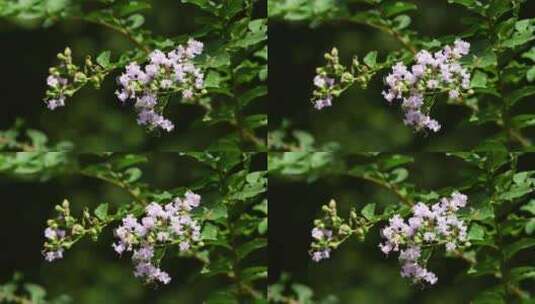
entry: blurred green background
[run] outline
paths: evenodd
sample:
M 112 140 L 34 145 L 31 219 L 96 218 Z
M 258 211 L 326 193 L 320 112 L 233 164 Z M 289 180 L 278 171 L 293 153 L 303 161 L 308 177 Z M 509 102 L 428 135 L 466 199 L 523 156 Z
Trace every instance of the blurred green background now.
M 375 304 L 408 303 L 444 304 L 459 303 L 469 303 L 471 299 L 485 288 L 492 286 L 499 282 L 489 276 L 477 277 L 466 277 L 467 264 L 463 260 L 446 258 L 440 254 L 434 255 L 427 267 L 438 275 L 438 284 L 427 288 L 412 286 L 409 280 L 401 278 L 397 255 L 385 256 L 377 246 L 381 239 L 379 232 L 385 223 L 381 223 L 369 231 L 364 242 L 360 242 L 355 238 L 350 238 L 331 254 L 331 258 L 319 263 L 313 262 L 308 254 L 309 247 L 312 239 L 310 235 L 314 219 L 321 216 L 321 206 L 333 199 L 337 202 L 339 216 L 347 218 L 351 206 L 359 210 L 369 203 L 376 203 L 378 212 L 382 212 L 384 207 L 396 201 L 397 197 L 389 191 L 361 179 L 334 175 L 323 175 L 319 179 L 306 182 L 312 176 L 289 176 L 271 175 L 269 181 L 269 284 L 275 283 L 283 272 L 289 273 L 293 282 L 307 285 L 313 290 L 316 299 L 324 299 L 330 295 L 337 297 L 340 303 L 371 303 Z M 410 174 L 407 180 L 419 189 L 436 190 L 445 187 L 451 187 L 455 189 L 467 184 L 467 179 L 473 177 L 476 169 L 459 159 L 440 153 L 414 153 L 415 162 L 406 167 Z M 535 153 L 530 153 L 519 158 L 519 171 L 535 168 Z M 336 160 L 357 164 L 363 161 L 362 157 L 354 155 L 336 156 Z M 532 249 L 518 256 L 519 262 L 530 265 L 535 253 Z M 532 287 L 526 286 L 527 290 L 535 291 Z
M 3 106 L 0 116 L 0 129 L 6 129 L 13 125 L 16 118 L 24 118 L 27 126 L 44 131 L 54 141 L 70 141 L 75 143 L 77 151 L 200 150 L 230 132 L 234 132 L 233 127 L 223 124 L 208 126 L 200 121 L 205 113 L 201 106 L 186 105 L 170 102 L 165 115 L 175 123 L 175 130 L 169 134 L 155 135 L 147 134 L 144 129 L 136 124 L 136 116 L 133 106 L 122 106 L 114 94 L 116 87 L 115 80 L 119 72 L 110 75 L 103 84 L 101 90 L 96 90 L 90 86 L 84 88 L 68 101 L 66 107 L 49 111 L 42 100 L 46 89 L 46 79 L 49 67 L 58 64 L 56 54 L 63 51 L 66 46 L 72 47 L 74 62 L 82 62 L 87 54 L 94 58 L 104 50 L 111 50 L 113 61 L 123 52 L 132 48 L 127 39 L 120 35 L 97 25 L 70 21 L 60 22 L 49 28 L 40 27 L 39 22 L 22 24 L 0 19 L 0 40 L 2 44 L 0 51 L 0 57 L 4 59 L 2 65 L 4 72 L 0 86 Z M 192 5 L 175 0 L 152 1 L 152 9 L 143 12 L 146 20 L 143 28 L 151 30 L 153 34 L 173 37 L 197 31 L 202 27 L 197 22 L 207 14 Z M 259 1 L 256 7 L 255 16 L 266 17 L 265 1 Z M 257 108 L 251 110 L 258 111 L 266 107 L 260 103 Z
M 111 227 L 116 228 L 116 223 L 105 230 L 97 243 L 87 239 L 78 243 L 65 253 L 64 259 L 51 263 L 45 262 L 41 253 L 44 240 L 43 232 L 46 227 L 46 220 L 56 215 L 54 207 L 66 198 L 70 201 L 73 214 L 79 215 L 84 206 L 93 209 L 101 203 L 108 202 L 113 210 L 120 205 L 131 201 L 131 197 L 121 189 L 101 181 L 76 175 L 64 175 L 40 182 L 33 179 L 22 179 L 0 174 L 0 191 L 3 197 L 3 206 L 1 216 L 0 242 L 3 246 L 0 255 L 0 285 L 10 279 L 15 271 L 24 273 L 24 281 L 39 284 L 46 289 L 51 298 L 63 294 L 70 296 L 74 303 L 133 303 L 202 303 L 209 295 L 224 289 L 229 283 L 225 276 L 207 278 L 198 274 L 203 265 L 195 259 L 166 257 L 161 266 L 172 276 L 171 284 L 156 287 L 143 285 L 142 281 L 133 276 L 133 268 L 129 253 L 119 257 L 110 246 L 114 240 Z M 208 167 L 188 157 L 183 157 L 176 153 L 162 153 L 147 154 L 148 162 L 138 167 L 144 172 L 141 181 L 156 189 L 169 190 L 178 187 L 185 187 L 213 173 Z M 253 157 L 252 170 L 265 170 L 265 155 L 261 154 Z M 95 160 L 95 155 L 79 155 L 79 159 L 86 162 Z M 209 194 L 201 192 L 205 200 L 209 200 Z
M 333 106 L 319 111 L 315 110 L 310 102 L 313 89 L 312 80 L 315 74 L 315 68 L 326 64 L 323 55 L 335 46 L 339 49 L 341 63 L 348 66 L 355 54 L 362 58 L 369 52 L 375 50 L 379 51 L 379 61 L 383 60 L 388 52 L 399 49 L 401 45 L 391 37 L 377 30 L 361 25 L 344 22 L 328 22 L 312 28 L 305 23 L 269 19 L 269 43 L 270 59 L 269 63 L 270 129 L 275 129 L 280 126 L 283 119 L 288 119 L 294 128 L 310 132 L 316 139 L 320 145 L 329 142 L 338 142 L 344 152 L 355 151 L 450 151 L 469 150 L 486 138 L 500 130 L 495 126 L 490 124 L 481 126 L 465 123 L 471 114 L 467 108 L 442 103 L 433 109 L 432 116 L 442 124 L 442 130 L 437 134 L 424 135 L 415 133 L 402 122 L 403 116 L 399 105 L 389 106 L 382 96 L 383 79 L 389 71 L 384 71 L 373 78 L 367 89 L 361 89 L 355 86 L 333 101 Z M 445 35 L 454 35 L 468 29 L 462 20 L 470 15 L 459 6 L 449 4 L 445 1 L 412 0 L 418 7 L 417 11 L 409 13 L 412 19 L 410 28 L 427 37 L 437 37 Z M 535 103 L 528 100 L 515 108 L 514 113 L 535 113 Z M 522 12 L 522 18 L 535 17 L 535 1 L 527 1 Z M 525 129 L 525 134 L 529 138 L 535 138 L 535 129 Z

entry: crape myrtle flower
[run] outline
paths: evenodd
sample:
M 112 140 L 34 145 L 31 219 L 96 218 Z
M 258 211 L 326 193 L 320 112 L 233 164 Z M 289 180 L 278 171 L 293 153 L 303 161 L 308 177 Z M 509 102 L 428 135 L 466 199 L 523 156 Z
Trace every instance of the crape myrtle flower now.
M 120 255 L 126 252 L 132 252 L 132 261 L 134 265 L 134 275 L 142 279 L 147 283 L 160 282 L 167 285 L 171 280 L 170 275 L 159 268 L 158 248 L 177 245 L 180 253 L 185 254 L 190 254 L 197 248 L 203 245 L 200 232 L 201 228 L 200 224 L 192 218 L 191 211 L 200 205 L 201 196 L 188 190 L 183 198 L 178 197 L 163 206 L 155 202 L 150 203 L 145 209 L 144 215 L 139 219 L 129 213 L 122 221 L 122 225 L 115 230 L 116 242 L 112 245 L 115 251 Z
M 65 199 L 61 205 L 55 206 L 55 210 L 59 213 L 57 217 L 47 221 L 47 227 L 44 231 L 45 242 L 42 253 L 46 261 L 51 262 L 63 258 L 64 252 L 72 246 L 76 240 L 80 239 L 83 235 L 90 235 L 95 241 L 102 230 L 103 225 L 103 221 L 91 215 L 86 208 L 83 212 L 83 216 L 80 221 L 71 215 L 69 202 Z
M 314 90 L 312 100 L 313 105 L 315 109 L 320 110 L 326 107 L 330 107 L 332 104 L 333 97 L 337 97 L 341 92 L 343 86 L 348 85 L 353 82 L 353 77 L 351 73 L 347 71 L 345 67 L 339 63 L 338 50 L 334 47 L 330 53 L 325 53 L 325 58 L 327 62 L 326 66 L 317 68 L 316 75 L 313 80 Z
M 393 252 L 399 252 L 399 260 L 401 264 L 401 277 L 410 278 L 413 283 L 422 283 L 435 284 L 438 280 L 437 276 L 425 268 L 426 260 L 423 253 L 424 248 L 433 247 L 444 245 L 447 252 L 451 252 L 470 245 L 467 238 L 467 227 L 463 220 L 458 219 L 457 213 L 459 209 L 466 206 L 467 196 L 455 191 L 450 197 L 444 197 L 431 206 L 420 202 L 413 206 L 411 210 L 412 216 L 406 221 L 398 214 L 391 217 L 387 226 L 381 230 L 381 234 L 385 241 L 378 245 L 382 252 L 388 255 Z
M 48 109 L 53 110 L 65 106 L 66 99 L 74 94 L 78 90 L 86 84 L 91 83 L 95 88 L 99 88 L 106 75 L 110 72 L 102 66 L 93 63 L 90 56 L 86 57 L 84 68 L 78 66 L 73 63 L 71 50 L 67 46 L 63 53 L 59 53 L 57 57 L 60 61 L 60 65 L 49 68 L 49 74 L 46 80 L 47 87 L 46 94 L 44 101 Z
M 124 103 L 128 100 L 132 100 L 138 116 L 137 123 L 150 129 L 161 129 L 169 132 L 174 129 L 174 124 L 162 115 L 165 106 L 165 102 L 157 98 L 161 95 L 166 95 L 177 92 L 181 92 L 183 100 L 190 101 L 205 93 L 204 84 L 204 73 L 194 64 L 193 59 L 203 52 L 203 44 L 191 38 L 185 46 L 181 44 L 175 49 L 167 53 L 155 49 L 149 56 L 149 62 L 142 68 L 136 61 L 127 65 L 124 73 L 118 77 L 118 83 L 120 87 L 115 93 L 120 102 Z
M 322 260 L 330 258 L 332 250 L 336 249 L 345 239 L 354 234 L 360 239 L 363 239 L 368 228 L 366 225 L 364 218 L 357 216 L 355 210 L 351 210 L 348 222 L 337 215 L 336 204 L 335 200 L 331 200 L 328 205 L 322 206 L 323 217 L 314 221 L 314 227 L 311 232 L 312 241 L 309 253 L 314 262 L 319 262 Z
M 438 132 L 442 126 L 429 116 L 433 103 L 433 98 L 425 98 L 441 92 L 448 92 L 449 100 L 459 100 L 470 92 L 470 74 L 467 69 L 461 66 L 459 60 L 469 53 L 470 43 L 457 39 L 452 46 L 446 46 L 441 50 L 433 54 L 425 49 L 416 54 L 415 63 L 409 68 L 400 61 L 392 67 L 392 71 L 385 80 L 388 90 L 381 92 L 387 102 L 391 103 L 396 100 L 401 101 L 401 106 L 405 114 L 404 124 L 413 127 L 416 131 L 427 130 Z
M 368 83 L 371 79 L 380 69 L 384 68 L 385 63 L 376 63 L 377 52 L 370 52 L 361 63 L 355 55 L 351 65 L 348 69 L 340 63 L 338 51 L 335 47 L 330 52 L 323 55 L 328 63 L 324 66 L 320 67 L 316 69 L 316 75 L 313 80 L 314 89 L 311 101 L 315 109 L 320 110 L 326 107 L 332 106 L 333 98 L 337 97 L 348 88 L 352 85 L 356 83 L 362 88 L 366 88 Z

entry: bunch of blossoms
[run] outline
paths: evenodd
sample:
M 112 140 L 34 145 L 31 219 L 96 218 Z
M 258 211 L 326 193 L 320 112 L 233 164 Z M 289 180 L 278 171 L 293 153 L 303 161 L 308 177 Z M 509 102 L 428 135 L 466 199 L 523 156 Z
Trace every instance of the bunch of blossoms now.
M 401 265 L 401 276 L 411 279 L 413 283 L 423 283 L 436 284 L 437 276 L 424 267 L 429 256 L 424 255 L 423 248 L 444 245 L 447 252 L 452 252 L 458 248 L 471 245 L 467 239 L 467 227 L 464 222 L 457 217 L 457 211 L 467 204 L 467 196 L 456 191 L 449 198 L 444 197 L 430 207 L 422 203 L 418 203 L 412 207 L 412 215 L 406 223 L 401 216 L 396 214 L 389 221 L 389 225 L 380 232 L 386 241 L 378 245 L 384 254 L 400 251 L 399 258 Z
M 456 40 L 452 46 L 446 46 L 441 50 L 433 54 L 425 50 L 420 51 L 416 56 L 416 62 L 409 70 L 403 63 L 399 62 L 393 67 L 392 72 L 386 78 L 386 83 L 388 86 L 388 90 L 381 93 L 390 104 L 394 99 L 402 100 L 401 106 L 405 114 L 404 121 L 405 125 L 411 126 L 417 131 L 428 129 L 435 132 L 439 131 L 441 127 L 439 123 L 428 115 L 431 109 L 433 101 L 425 99 L 426 95 L 433 95 L 439 92 L 449 92 L 449 98 L 452 100 L 459 100 L 465 94 L 469 93 L 470 83 L 470 73 L 459 64 L 459 59 L 468 54 L 470 47 L 470 43 L 460 40 Z
M 347 72 L 345 67 L 339 63 L 338 51 L 334 47 L 331 52 L 325 54 L 325 58 L 327 61 L 327 65 L 323 67 L 317 68 L 316 73 L 317 74 L 314 78 L 313 82 L 315 87 L 313 94 L 312 101 L 315 109 L 320 110 L 326 107 L 330 107 L 332 104 L 332 99 L 341 93 L 343 87 L 348 85 L 353 81 L 353 77 L 351 73 Z
M 312 102 L 315 109 L 319 110 L 332 105 L 332 101 L 334 97 L 338 97 L 345 90 L 355 83 L 359 84 L 361 88 L 366 88 L 368 83 L 376 72 L 384 66 L 376 63 L 376 53 L 370 53 L 364 58 L 363 62 L 359 62 L 358 57 L 353 58 L 352 64 L 348 70 L 345 66 L 340 63 L 337 49 L 333 48 L 330 53 L 324 55 L 327 62 L 325 66 L 317 68 L 313 83 L 315 88 L 313 93 Z
M 121 226 L 114 231 L 118 241 L 112 245 L 118 254 L 133 251 L 132 260 L 135 266 L 134 275 L 143 279 L 146 283 L 157 282 L 168 284 L 172 278 L 167 273 L 158 267 L 159 261 L 156 252 L 158 248 L 177 244 L 180 253 L 186 254 L 203 245 L 201 240 L 199 223 L 191 217 L 191 211 L 199 206 L 201 197 L 193 192 L 188 191 L 183 199 L 178 197 L 164 206 L 158 204 L 154 202 L 145 207 L 145 214 L 139 221 L 131 214 L 124 218 Z
M 313 239 L 309 253 L 313 261 L 318 262 L 324 259 L 330 258 L 331 251 L 337 248 L 346 239 L 354 233 L 362 241 L 367 231 L 367 229 L 363 218 L 357 216 L 356 210 L 351 210 L 349 220 L 348 222 L 337 215 L 336 204 L 335 200 L 331 200 L 328 205 L 322 206 L 323 217 L 314 221 L 314 227 L 311 232 L 311 235 Z
M 149 56 L 150 61 L 143 69 L 135 62 L 130 63 L 126 68 L 125 72 L 118 79 L 121 89 L 115 92 L 118 98 L 123 104 L 127 99 L 135 100 L 134 105 L 138 115 L 137 122 L 141 125 L 146 126 L 150 129 L 160 128 L 169 132 L 174 129 L 174 124 L 169 120 L 163 117 L 161 113 L 166 105 L 158 100 L 158 95 L 181 92 L 183 100 L 192 100 L 197 96 L 205 93 L 204 86 L 204 73 L 192 63 L 194 58 L 203 52 L 203 43 L 190 39 L 186 46 L 179 45 L 176 49 L 166 54 L 159 50 L 153 51 Z
M 85 66 L 81 68 L 73 63 L 71 50 L 67 47 L 63 53 L 59 53 L 57 56 L 61 63 L 57 66 L 49 68 L 49 75 L 47 78 L 47 87 L 46 96 L 44 100 L 45 103 L 50 110 L 65 106 L 65 101 L 67 97 L 71 97 L 75 92 L 89 82 L 96 88 L 98 89 L 109 71 L 100 65 L 92 62 L 91 57 L 88 56 L 85 61 Z
M 86 235 L 90 235 L 95 241 L 102 230 L 105 223 L 97 217 L 92 217 L 86 208 L 83 212 L 83 216 L 81 220 L 76 219 L 71 215 L 69 202 L 65 199 L 62 204 L 55 207 L 55 210 L 60 214 L 54 219 L 47 220 L 47 227 L 44 232 L 45 240 L 43 252 L 46 261 L 51 262 L 55 260 L 63 258 L 64 251 L 73 245 L 75 241 Z

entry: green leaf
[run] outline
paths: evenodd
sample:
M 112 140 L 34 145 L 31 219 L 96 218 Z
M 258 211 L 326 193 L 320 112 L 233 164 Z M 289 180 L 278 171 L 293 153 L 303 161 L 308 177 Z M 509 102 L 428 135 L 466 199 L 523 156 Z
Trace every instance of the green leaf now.
M 410 156 L 404 155 L 396 154 L 394 155 L 387 155 L 384 159 L 381 155 L 381 159 L 378 161 L 381 168 L 383 170 L 387 171 L 396 167 L 397 167 L 414 162 L 414 158 Z
M 509 189 L 499 194 L 498 197 L 501 200 L 506 200 L 510 201 L 524 196 L 529 193 L 530 193 L 535 189 L 529 184 L 521 184 L 519 185 L 514 185 Z
M 266 217 L 259 223 L 257 229 L 258 227 L 258 233 L 262 235 L 264 235 L 268 230 L 268 218 Z
M 488 78 L 487 74 L 478 70 L 474 73 L 474 75 L 471 81 L 471 87 L 474 88 L 486 88 L 487 86 L 487 78 Z
M 217 240 L 218 232 L 217 226 L 208 222 L 204 225 L 201 235 L 203 240 Z
M 42 132 L 37 130 L 29 129 L 31 130 L 27 130 L 26 134 L 30 139 L 32 143 L 32 145 L 36 147 L 37 148 L 43 148 L 45 147 L 47 142 L 47 138 L 45 134 Z
M 108 203 L 102 203 L 104 204 L 100 204 L 94 211 L 95 216 L 102 221 L 106 221 L 108 217 L 108 210 L 109 206 Z
M 506 304 L 505 299 L 504 300 L 505 293 L 504 289 L 500 286 L 498 287 L 489 289 L 479 293 L 475 298 L 474 300 L 469 303 L 473 304 Z
M 111 67 L 110 56 L 111 56 L 111 52 L 109 51 L 103 51 L 105 52 L 101 52 L 96 59 L 96 62 L 101 66 L 104 68 L 108 68 Z
M 531 235 L 532 235 L 535 230 L 535 218 L 531 218 L 530 220 L 526 222 L 524 229 L 525 229 L 526 234 Z
M 375 216 L 375 203 L 369 203 L 371 204 L 367 204 L 361 211 L 361 214 L 368 220 L 373 220 L 373 219 Z
M 243 124 L 246 128 L 250 129 L 254 129 L 267 126 L 268 122 L 268 118 L 266 114 L 255 114 L 257 115 L 253 115 L 245 117 L 243 121 Z
M 376 66 L 377 60 L 377 51 L 371 51 L 373 52 L 369 52 L 363 59 L 364 63 L 368 66 L 372 68 Z
M 243 269 L 240 273 L 240 279 L 246 282 L 251 281 L 259 280 L 260 279 L 267 279 L 268 272 L 268 268 L 265 266 L 252 266 L 254 267 L 250 267 Z
M 267 86 L 258 86 L 243 93 L 239 98 L 240 106 L 244 108 L 247 104 L 256 99 L 263 96 L 266 96 L 268 92 Z
M 144 16 L 139 14 L 135 14 L 130 16 L 127 18 L 127 27 L 130 29 L 136 29 L 140 27 L 144 24 L 145 20 Z
M 383 3 L 383 8 L 384 12 L 387 17 L 391 17 L 407 11 L 416 10 L 417 10 L 417 6 L 415 5 L 416 4 L 404 2 L 399 1 L 395 2 L 388 2 L 384 4 Z
M 535 66 L 531 67 L 526 73 L 526 78 L 528 82 L 533 82 L 535 79 Z
M 237 256 L 239 260 L 243 259 L 253 252 L 259 249 L 263 248 L 267 246 L 267 240 L 263 238 L 259 238 L 252 240 L 245 243 L 239 246 L 236 251 Z
M 313 296 L 313 292 L 311 288 L 307 286 L 302 284 L 295 283 L 291 285 L 292 290 L 294 291 L 297 296 L 297 303 L 311 303 L 312 301 Z
M 205 214 L 206 220 L 214 221 L 217 222 L 228 217 L 228 211 L 226 206 L 222 205 L 218 205 L 218 206 L 208 209 L 207 210 Z
M 151 6 L 148 2 L 142 1 L 133 1 L 132 0 L 125 2 L 121 3 L 115 7 L 115 9 L 120 17 L 124 17 L 133 13 L 152 8 L 151 7 Z
M 532 47 L 530 50 L 522 54 L 522 58 L 530 59 L 531 61 L 535 62 L 535 47 Z
M 38 304 L 44 304 L 45 302 L 46 292 L 44 288 L 40 286 L 35 284 L 27 283 L 28 284 L 24 284 L 24 289 L 29 293 L 31 301 L 31 303 Z
M 470 228 L 469 232 L 468 233 L 468 239 L 471 240 L 484 240 L 485 236 L 485 230 L 483 226 L 476 223 L 473 223 Z
M 532 214 L 533 215 L 535 215 L 535 199 L 531 199 L 528 203 L 520 208 L 520 210 L 528 212 Z
M 510 277 L 513 282 L 520 282 L 524 280 L 533 279 L 535 279 L 535 267 L 531 266 L 519 266 L 521 267 L 516 267 L 511 269 L 510 272 Z
M 211 70 L 213 71 L 209 71 L 207 75 L 204 83 L 206 88 L 220 88 L 224 80 L 221 76 L 219 72 L 215 71 Z
M 71 1 L 69 0 L 44 0 L 46 12 L 50 14 L 54 14 L 59 13 L 66 10 L 71 3 Z
M 395 26 L 393 27 L 397 30 L 402 30 L 408 27 L 411 23 L 411 18 L 407 15 L 398 15 L 400 16 L 396 16 L 393 21 L 394 21 Z
M 522 114 L 516 116 L 512 118 L 512 123 L 515 127 L 516 128 L 520 129 L 528 127 L 535 126 L 535 114 Z
M 407 169 L 403 168 L 396 168 L 391 172 L 390 181 L 392 183 L 398 183 L 402 182 L 407 179 L 407 178 L 409 175 L 409 173 Z
M 512 258 L 515 254 L 524 249 L 526 249 L 535 246 L 535 238 L 524 238 L 506 246 L 503 250 L 506 259 L 508 259 Z
M 521 88 L 514 91 L 506 97 L 508 104 L 512 106 L 513 105 L 524 98 L 535 94 L 535 86 L 525 86 Z
M 128 183 L 132 183 L 137 181 L 141 178 L 142 174 L 142 172 L 139 168 L 133 167 L 134 168 L 129 168 L 124 172 L 126 180 Z
M 486 69 L 485 68 L 493 67 L 497 66 L 497 58 L 496 53 L 491 51 L 488 51 L 484 53 L 479 57 L 474 57 L 474 63 L 473 61 L 474 67 Z
M 512 37 L 502 42 L 502 46 L 509 48 L 515 48 L 524 44 L 534 39 L 535 39 L 535 35 L 531 32 L 527 31 L 523 32 L 519 32 L 515 33 Z

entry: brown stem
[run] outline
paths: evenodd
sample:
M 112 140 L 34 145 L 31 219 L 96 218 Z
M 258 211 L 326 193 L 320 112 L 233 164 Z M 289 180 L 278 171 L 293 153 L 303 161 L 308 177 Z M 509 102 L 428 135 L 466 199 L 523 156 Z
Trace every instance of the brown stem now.
M 415 203 L 411 199 L 403 194 L 402 194 L 397 185 L 386 182 L 372 177 L 366 176 L 359 176 L 351 175 L 352 177 L 356 177 L 376 184 L 387 189 L 391 191 L 404 203 L 409 206 L 411 206 Z
M 118 33 L 122 35 L 130 41 L 130 42 L 143 51 L 148 55 L 151 51 L 148 47 L 144 45 L 136 39 L 132 35 L 126 28 L 118 27 L 114 25 L 98 20 L 95 20 L 77 16 L 70 17 L 70 19 L 84 21 L 90 23 L 96 24 L 102 26 Z
M 95 175 L 81 169 L 78 173 L 84 176 L 90 177 L 102 180 L 110 183 L 121 188 L 129 193 L 135 201 L 142 205 L 147 205 L 147 202 L 138 195 L 139 194 L 127 184 L 118 180 L 111 179 L 100 175 Z

